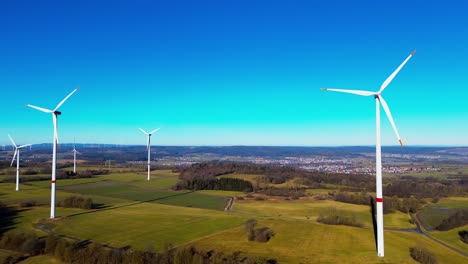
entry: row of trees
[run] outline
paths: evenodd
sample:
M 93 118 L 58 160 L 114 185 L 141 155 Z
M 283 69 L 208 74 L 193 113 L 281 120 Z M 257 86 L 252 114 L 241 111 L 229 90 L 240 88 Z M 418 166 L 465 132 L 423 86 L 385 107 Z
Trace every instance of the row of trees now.
M 87 170 L 75 173 L 71 171 L 57 171 L 57 176 L 56 174 L 57 179 L 67 179 L 88 178 L 92 178 L 98 175 L 102 175 L 109 174 L 110 170 L 101 169 L 99 170 Z M 22 182 L 39 181 L 50 180 L 50 175 L 34 175 L 37 173 L 34 173 L 22 178 L 21 180 Z M 12 183 L 16 181 L 16 176 L 12 174 L 13 175 L 8 175 L 0 179 L 0 183 Z M 44 174 L 50 174 L 50 172 Z
M 247 181 L 241 179 L 233 178 L 216 178 L 208 179 L 204 178 L 204 179 L 193 178 L 190 180 L 182 180 L 178 182 L 174 188 L 176 190 L 187 189 L 196 191 L 197 190 L 221 190 L 236 191 L 249 192 L 253 191 L 253 187 L 251 183 Z
M 436 264 L 438 263 L 437 259 L 433 253 L 429 250 L 424 247 L 414 247 L 410 248 L 410 256 L 416 261 L 420 263 L 427 264 Z
M 446 231 L 455 228 L 463 226 L 468 224 L 468 209 L 466 208 L 462 208 L 460 209 L 456 209 L 456 211 L 451 215 L 447 218 L 442 221 L 439 225 L 434 228 L 437 230 L 442 231 Z
M 392 197 L 384 197 L 383 210 L 385 214 L 392 213 L 398 211 L 405 213 L 412 212 L 412 213 L 417 212 L 420 208 L 425 202 L 424 200 L 413 197 L 405 198 L 400 198 L 396 196 Z M 343 192 L 339 192 L 334 195 L 334 200 L 336 201 L 354 204 L 366 205 L 370 205 L 371 197 L 364 191 L 359 193 Z
M 244 163 L 221 162 L 212 162 L 200 163 L 178 168 L 173 171 L 180 172 L 181 179 L 189 181 L 195 179 L 212 179 L 217 176 L 234 173 L 261 175 L 262 183 L 266 184 L 270 183 L 277 184 L 283 183 L 294 178 L 299 179 L 302 185 L 306 185 L 310 188 L 325 188 L 326 184 L 332 184 L 337 186 L 341 189 L 351 191 L 375 191 L 375 178 L 373 175 L 357 174 L 348 174 L 332 173 L 309 171 L 302 169 L 292 167 L 260 165 L 256 164 Z M 450 196 L 463 194 L 468 192 L 468 182 L 464 181 L 460 179 L 454 180 L 431 178 L 419 178 L 406 176 L 399 178 L 385 179 L 383 190 L 384 194 L 391 197 L 396 196 L 403 198 L 417 197 L 418 199 Z
M 161 253 L 155 252 L 153 247 L 148 247 L 147 251 L 132 250 L 128 247 L 122 248 L 112 248 L 88 241 L 75 241 L 58 236 L 53 235 L 39 238 L 33 233 L 17 231 L 10 231 L 5 234 L 0 241 L 0 248 L 8 249 L 25 254 L 24 256 L 16 253 L 5 259 L 10 263 L 14 263 L 29 256 L 34 256 L 44 254 L 54 256 L 64 263 L 115 264 L 125 263 L 142 264 L 184 264 L 188 263 L 199 264 L 219 264 L 230 263 L 235 264 L 239 263 L 256 264 L 272 264 L 277 262 L 273 259 L 240 256 L 240 253 L 229 254 L 225 254 L 221 252 L 208 251 L 208 252 L 197 249 L 195 247 L 181 248 L 174 249 L 171 245 L 167 245 Z
M 303 183 L 309 186 L 326 183 L 328 184 L 343 185 L 357 188 L 361 188 L 372 190 L 375 177 L 368 175 L 356 174 L 356 175 L 333 173 L 314 172 L 292 167 L 259 165 L 258 164 L 244 163 L 221 162 L 213 162 L 199 163 L 175 169 L 174 172 L 180 172 L 181 178 L 189 180 L 193 178 L 203 179 L 207 178 L 209 179 L 217 176 L 234 173 L 263 175 L 265 183 L 281 184 L 290 179 L 297 178 L 303 178 Z
M 462 185 L 458 184 L 456 181 L 440 180 L 433 178 L 419 179 L 412 177 L 410 179 L 406 178 L 392 180 L 389 184 L 384 185 L 383 190 L 384 194 L 390 196 L 395 196 L 407 198 L 413 196 L 417 198 L 424 198 L 443 197 L 452 196 L 465 193 L 468 191 L 468 184 Z

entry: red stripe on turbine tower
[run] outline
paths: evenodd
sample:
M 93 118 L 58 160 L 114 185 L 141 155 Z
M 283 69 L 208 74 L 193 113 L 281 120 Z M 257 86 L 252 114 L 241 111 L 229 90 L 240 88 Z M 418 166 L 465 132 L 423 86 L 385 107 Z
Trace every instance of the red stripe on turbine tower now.
M 376 198 L 376 202 L 383 202 L 383 198 Z
M 52 180 L 51 183 L 55 184 L 57 182 L 54 180 Z

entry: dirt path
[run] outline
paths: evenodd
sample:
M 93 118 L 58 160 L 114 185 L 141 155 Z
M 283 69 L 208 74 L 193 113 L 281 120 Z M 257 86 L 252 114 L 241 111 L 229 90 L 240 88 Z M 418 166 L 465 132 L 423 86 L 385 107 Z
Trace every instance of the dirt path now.
M 225 211 L 230 212 L 231 212 L 231 209 L 234 201 L 234 197 L 230 196 L 225 196 L 230 199 L 229 200 L 229 201 L 225 209 Z

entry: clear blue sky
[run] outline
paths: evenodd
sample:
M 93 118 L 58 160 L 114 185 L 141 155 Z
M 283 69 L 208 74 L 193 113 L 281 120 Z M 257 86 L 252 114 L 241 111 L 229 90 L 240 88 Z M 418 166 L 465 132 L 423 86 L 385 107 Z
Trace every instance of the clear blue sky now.
M 78 85 L 82 88 L 64 104 L 59 119 L 59 137 L 62 142 L 100 143 L 145 144 L 145 139 L 137 127 L 149 130 L 160 127 L 152 142 L 157 145 L 301 145 L 305 146 L 342 145 L 375 145 L 375 106 L 372 98 L 319 91 L 321 87 L 377 90 L 390 73 L 416 48 L 417 53 L 382 94 L 389 105 L 404 142 L 408 145 L 468 145 L 468 4 L 463 1 L 344 1 L 159 1 L 22 1 L 2 1 L 0 8 L 0 89 L 1 93 L 0 144 L 8 143 L 7 133 L 11 133 L 19 143 L 47 143 L 52 141 L 52 121 L 50 115 L 26 107 L 25 103 L 52 108 Z M 387 145 L 398 144 L 386 117 L 382 117 L 382 142 Z

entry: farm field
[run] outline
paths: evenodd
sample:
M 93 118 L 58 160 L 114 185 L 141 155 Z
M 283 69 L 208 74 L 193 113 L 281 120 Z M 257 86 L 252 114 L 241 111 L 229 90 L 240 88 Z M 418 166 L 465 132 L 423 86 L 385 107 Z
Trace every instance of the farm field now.
M 259 256 L 269 256 L 275 258 L 281 263 L 343 263 L 343 259 L 347 263 L 416 263 L 409 255 L 409 248 L 414 246 L 421 245 L 432 249 L 441 263 L 466 263 L 466 258 L 449 251 L 430 240 L 416 234 L 401 232 L 385 231 L 386 255 L 383 260 L 375 256 L 375 244 L 372 231 L 367 229 L 342 226 L 335 226 L 331 229 L 329 225 L 324 225 L 314 222 L 295 220 L 271 219 L 266 218 L 259 221 L 259 227 L 267 226 L 275 231 L 275 236 L 269 243 L 250 242 L 246 240 L 247 235 L 242 226 L 198 240 L 193 243 L 197 247 L 228 252 L 238 251 Z
M 98 242 L 108 244 L 115 247 L 120 247 L 130 245 L 134 248 L 143 249 L 150 244 L 155 246 L 157 250 L 161 250 L 165 244 L 170 243 L 177 246 L 210 234 L 242 225 L 247 217 L 240 215 L 228 215 L 228 213 L 202 209 L 147 203 L 145 203 L 82 214 L 76 215 L 54 223 L 57 227 L 53 230 L 66 235 L 83 239 L 91 239 Z
M 431 230 L 441 223 L 442 220 L 450 215 L 454 212 L 454 209 L 461 208 L 468 208 L 468 197 L 450 197 L 448 198 L 443 198 L 437 203 L 429 204 L 423 207 L 421 212 L 417 214 L 419 218 L 425 227 L 429 230 Z
M 368 227 L 372 226 L 372 220 L 369 206 L 350 204 L 327 200 L 319 200 L 303 199 L 305 200 L 287 201 L 280 200 L 272 201 L 269 200 L 261 202 L 253 201 L 237 201 L 232 208 L 233 211 L 242 212 L 268 217 L 296 218 L 299 219 L 315 220 L 319 215 L 321 213 L 331 208 L 333 208 L 353 214 L 361 223 Z M 384 222 L 386 227 L 404 228 L 415 228 L 415 226 L 409 222 L 410 218 L 408 215 L 400 212 L 393 213 L 384 215 Z
M 179 180 L 177 174 L 167 170 L 152 171 L 152 181 L 147 181 L 145 172 L 115 172 L 90 178 L 57 180 L 57 201 L 76 195 L 92 198 L 99 208 L 89 210 L 57 207 L 57 220 L 49 221 L 50 181 L 37 181 L 22 183 L 20 192 L 15 192 L 13 183 L 0 183 L 0 197 L 3 202 L 17 207 L 17 214 L 8 227 L 35 233 L 40 236 L 45 236 L 52 232 L 81 240 L 88 240 L 114 247 L 129 247 L 140 251 L 152 245 L 159 252 L 169 244 L 175 247 L 194 246 L 207 251 L 212 250 L 230 253 L 238 251 L 244 256 L 258 256 L 277 259 L 281 263 L 336 263 L 346 259 L 346 263 L 416 263 L 409 255 L 409 247 L 420 246 L 429 247 L 441 263 L 465 263 L 466 258 L 419 234 L 402 230 L 415 228 L 408 215 L 400 212 L 384 215 L 386 257 L 382 259 L 376 257 L 370 210 L 369 206 L 344 203 L 328 200 L 315 199 L 314 195 L 327 194 L 330 189 L 311 189 L 306 191 L 310 196 L 295 200 L 286 200 L 275 197 L 265 197 L 265 201 L 248 198 L 241 200 L 235 199 L 231 212 L 224 211 L 229 197 L 245 196 L 243 192 L 213 190 L 189 191 L 174 191 L 170 188 Z M 331 226 L 315 222 L 318 215 L 331 208 L 353 214 L 365 227 Z M 244 221 L 251 218 L 257 219 L 259 227 L 270 227 L 276 235 L 268 243 L 250 242 L 244 229 Z M 458 228 L 447 232 L 429 232 L 431 236 L 467 253 L 467 246 L 457 239 Z M 428 209 L 441 207 L 456 208 L 465 204 L 468 198 L 460 197 L 443 198 L 436 204 L 428 204 Z M 38 256 L 26 259 L 23 263 L 60 263 L 57 259 L 49 256 Z M 38 201 L 40 206 L 19 207 L 20 202 L 30 200 Z M 234 175 L 251 180 L 253 175 Z

